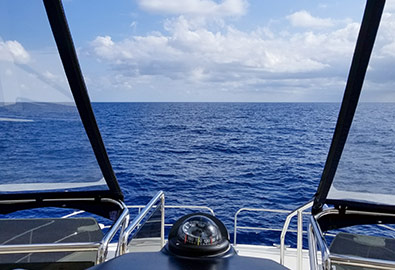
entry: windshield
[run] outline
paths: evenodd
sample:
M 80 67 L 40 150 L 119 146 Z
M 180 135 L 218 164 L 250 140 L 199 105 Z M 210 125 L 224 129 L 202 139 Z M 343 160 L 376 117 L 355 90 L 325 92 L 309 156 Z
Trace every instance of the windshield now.
M 338 166 L 334 180 L 328 195 L 328 199 L 390 205 L 395 205 L 395 187 L 393 178 L 395 174 L 395 139 L 394 135 L 395 127 L 395 99 L 393 77 L 393 63 L 394 47 L 384 43 L 385 37 L 394 31 L 389 19 L 390 14 L 387 13 L 390 6 L 384 11 L 382 20 L 369 66 L 360 99 L 344 150 Z M 386 69 L 379 68 L 384 66 Z
M 13 1 L 1 1 L 0 6 L 0 164 L 0 194 L 5 193 L 44 192 L 48 191 L 67 190 L 77 191 L 84 190 L 103 190 L 107 187 L 85 132 L 71 94 L 57 50 L 48 21 L 42 1 Z
M 391 176 L 395 175 L 395 166 L 393 162 L 395 159 L 395 140 L 394 136 L 395 126 L 395 103 L 360 103 L 341 159 L 328 197 L 331 199 L 344 200 L 351 200 L 393 205 L 394 201 L 395 187 Z

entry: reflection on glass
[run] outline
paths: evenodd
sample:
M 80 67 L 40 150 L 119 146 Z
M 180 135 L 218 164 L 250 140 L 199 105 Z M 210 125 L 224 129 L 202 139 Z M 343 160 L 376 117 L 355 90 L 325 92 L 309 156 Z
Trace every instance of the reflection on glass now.
M 0 175 L 0 193 L 32 192 L 38 190 L 43 191 L 101 189 L 106 188 L 104 180 L 83 127 L 72 97 L 46 16 L 42 1 L 21 1 L 3 1 L 0 5 L 0 162 L 1 166 Z
M 395 175 L 395 165 L 393 162 L 395 159 L 395 103 L 361 103 L 358 108 L 353 125 L 348 138 L 336 175 L 333 185 L 338 190 L 367 193 L 386 194 L 395 194 L 395 189 L 392 176 Z

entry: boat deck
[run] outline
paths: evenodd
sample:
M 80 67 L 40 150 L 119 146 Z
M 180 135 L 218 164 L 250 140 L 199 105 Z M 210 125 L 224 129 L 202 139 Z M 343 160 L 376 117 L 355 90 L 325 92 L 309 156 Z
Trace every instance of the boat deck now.
M 242 256 L 260 258 L 270 259 L 280 263 L 280 248 L 274 246 L 252 245 L 239 244 L 234 247 L 239 255 Z M 291 269 L 297 269 L 297 248 L 288 248 L 285 250 L 284 265 Z M 302 250 L 302 267 L 299 269 L 306 269 L 306 270 L 310 269 L 309 260 L 308 250 Z

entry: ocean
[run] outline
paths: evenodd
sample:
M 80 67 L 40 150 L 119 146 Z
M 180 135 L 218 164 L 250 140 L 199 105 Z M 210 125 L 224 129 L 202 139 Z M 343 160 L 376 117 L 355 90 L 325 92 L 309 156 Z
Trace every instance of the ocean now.
M 217 217 L 221 219 L 232 235 L 234 214 L 241 207 L 284 209 L 292 210 L 311 199 L 315 192 L 319 182 L 333 134 L 340 105 L 336 103 L 94 103 L 93 108 L 115 173 L 124 193 L 127 204 L 146 204 L 158 190 L 164 190 L 167 205 L 205 205 L 213 209 Z M 274 228 L 280 228 L 286 216 L 259 213 L 248 216 L 240 215 L 239 226 L 266 226 Z M 238 243 L 266 243 L 279 242 L 279 232 L 240 231 L 238 235 Z M 289 245 L 295 245 L 295 238 L 293 234 L 289 238 Z
M 110 160 L 128 205 L 144 205 L 160 190 L 165 191 L 166 205 L 190 205 L 207 206 L 213 209 L 217 217 L 224 222 L 233 240 L 233 222 L 236 211 L 242 207 L 292 210 L 310 200 L 317 189 L 330 145 L 340 107 L 340 103 L 92 103 L 93 108 Z M 2 167 L 0 178 L 13 186 L 18 183 L 86 181 L 87 174 L 95 179 L 102 178 L 74 106 L 18 103 L 13 105 L 0 107 L 0 163 Z M 395 168 L 387 159 L 395 157 L 393 126 L 395 104 L 372 104 L 360 106 L 365 110 L 356 119 L 363 120 L 356 127 L 357 132 L 344 164 L 351 164 L 352 171 L 346 166 L 339 174 L 347 183 L 340 182 L 339 186 L 349 186 L 349 181 L 363 181 L 365 170 L 369 164 L 369 190 L 375 186 L 374 178 L 377 171 L 385 173 L 381 179 L 392 179 Z M 251 214 L 242 213 L 238 218 L 238 226 L 281 228 L 286 216 L 257 211 Z M 238 229 L 238 243 L 264 244 L 279 243 L 279 231 L 267 231 Z M 178 210 L 167 209 L 167 223 L 171 223 L 183 213 Z M 296 238 L 294 233 L 287 235 L 287 244 L 295 246 Z M 380 136 L 368 137 L 378 131 Z M 26 215 L 40 216 L 41 212 Z M 384 159 L 378 158 L 381 153 L 385 154 Z M 85 140 L 80 139 L 79 135 L 85 136 Z

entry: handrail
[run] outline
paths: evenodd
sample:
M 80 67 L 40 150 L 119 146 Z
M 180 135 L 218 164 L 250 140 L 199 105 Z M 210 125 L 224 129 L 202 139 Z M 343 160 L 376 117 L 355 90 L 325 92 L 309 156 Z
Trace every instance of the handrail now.
M 203 209 L 209 211 L 214 217 L 215 215 L 215 213 L 213 209 L 209 207 L 205 206 L 191 205 L 164 205 L 164 209 Z M 141 212 L 141 208 L 142 209 L 146 206 L 144 205 L 129 205 L 127 206 L 130 210 L 130 208 L 134 208 L 139 210 L 139 214 Z M 164 222 L 163 223 L 164 227 L 170 227 L 174 224 L 168 224 Z M 164 243 L 161 245 L 164 246 Z M 154 205 L 153 207 L 155 207 Z
M 330 268 L 330 261 L 329 254 L 330 254 L 328 246 L 327 246 L 325 238 L 324 238 L 320 228 L 319 227 L 314 216 L 311 216 L 310 219 L 309 232 L 308 236 L 309 242 L 309 248 L 310 266 L 313 270 L 317 270 L 319 269 L 317 256 L 317 243 L 322 254 L 321 255 L 322 269 L 326 269 L 329 270 Z
M 0 245 L 0 254 L 6 254 L 27 253 L 34 253 L 57 252 L 69 252 L 78 251 L 82 252 L 91 251 L 96 251 L 101 244 L 97 242 L 81 242 L 77 243 L 58 243 L 36 244 L 20 244 L 4 245 Z
M 335 263 L 343 265 L 353 266 L 356 267 L 360 267 L 364 269 L 369 268 L 374 269 L 391 270 L 395 269 L 395 262 L 391 261 L 377 259 L 356 257 L 358 256 L 346 255 L 332 254 L 330 255 L 331 263 Z
M 78 251 L 82 252 L 91 251 L 97 251 L 96 263 L 100 263 L 105 261 L 108 251 L 108 246 L 110 242 L 114 237 L 118 230 L 121 229 L 121 235 L 129 220 L 129 210 L 122 202 L 106 198 L 104 198 L 101 200 L 113 203 L 119 206 L 122 211 L 118 218 L 104 237 L 100 242 L 87 242 L 65 243 L 52 243 L 30 244 L 22 244 L 0 245 L 0 254 L 30 253 L 60 252 L 74 252 Z M 86 211 L 76 211 L 62 217 L 64 219 L 72 217 Z M 117 249 L 122 245 L 119 238 Z
M 137 217 L 135 217 L 133 221 L 132 221 L 124 232 L 121 237 L 123 245 L 120 251 L 120 254 L 124 254 L 126 251 L 127 241 L 129 237 L 133 230 L 137 229 L 136 228 L 140 223 L 146 216 L 148 213 L 155 205 L 159 200 L 161 201 L 162 213 L 161 220 L 162 224 L 161 229 L 161 246 L 164 246 L 164 213 L 163 209 L 164 203 L 164 193 L 163 191 L 159 191 L 150 201 L 144 208 Z
M 164 247 L 165 243 L 165 230 L 164 226 L 165 222 L 165 198 L 164 193 L 162 197 L 161 195 L 161 247 Z
M 310 214 L 303 211 L 311 207 L 314 202 L 311 201 L 303 205 L 292 211 L 288 210 L 273 209 L 257 208 L 242 208 L 237 211 L 234 217 L 234 245 L 238 244 L 237 243 L 237 229 L 251 229 L 255 230 L 276 231 L 281 231 L 280 240 L 280 263 L 284 265 L 285 249 L 285 237 L 287 232 L 297 232 L 297 269 L 303 269 L 302 261 L 303 239 L 303 233 L 307 233 L 303 229 L 303 214 Z M 262 212 L 283 213 L 288 214 L 285 221 L 282 229 L 265 228 L 255 227 L 245 227 L 237 226 L 237 216 L 243 211 L 258 211 Z M 296 214 L 298 217 L 297 230 L 289 230 L 288 228 L 291 220 Z
M 326 240 L 318 222 L 319 219 L 327 215 L 338 214 L 340 210 L 332 208 L 328 208 L 314 216 L 310 216 L 309 234 L 308 232 L 309 242 L 309 248 L 310 266 L 312 270 L 317 270 L 321 269 L 326 270 L 330 270 L 333 263 L 356 266 L 365 266 L 366 268 L 379 269 L 394 269 L 395 262 L 371 258 L 365 258 L 349 255 L 335 254 L 331 253 L 327 244 Z M 391 213 L 386 213 L 370 212 L 351 210 L 347 210 L 345 214 L 358 214 L 372 216 L 376 215 L 389 216 L 395 216 Z M 321 259 L 322 265 L 318 265 L 318 256 L 317 247 L 321 253 Z M 376 224 L 381 227 L 393 231 L 394 229 L 384 224 Z
M 151 209 L 157 207 L 156 203 L 157 203 L 160 198 L 161 201 L 160 205 L 161 207 L 161 237 L 160 235 L 161 241 L 161 247 L 165 246 L 165 232 L 164 228 L 167 226 L 172 226 L 172 224 L 165 224 L 165 209 L 203 209 L 209 211 L 214 217 L 215 215 L 214 210 L 207 206 L 185 205 L 165 205 L 165 197 L 163 191 L 159 191 L 151 200 L 146 206 L 138 205 L 130 205 L 126 207 L 131 208 L 138 208 L 139 212 L 138 216 L 134 219 L 125 231 L 123 235 L 124 240 L 122 241 L 126 244 L 122 250 L 123 254 L 126 250 L 127 240 L 134 229 L 139 226 L 142 220 L 148 213 Z
M 318 264 L 318 260 L 317 255 L 318 257 L 317 249 L 317 245 L 314 233 L 314 230 L 312 225 L 310 221 L 310 223 L 308 227 L 308 237 L 309 253 L 310 269 L 313 270 L 318 270 L 319 265 Z
M 282 231 L 282 227 L 281 229 L 271 228 L 261 227 L 245 226 L 237 226 L 238 229 L 251 230 L 258 230 L 265 231 L 280 232 Z M 287 231 L 290 232 L 296 233 L 299 231 L 290 229 Z M 307 233 L 307 231 L 303 231 L 303 233 Z
M 164 208 L 167 209 L 204 209 L 208 211 L 214 216 L 215 216 L 214 210 L 211 208 L 206 206 L 192 205 L 165 205 Z M 146 205 L 127 205 L 128 209 L 133 208 L 139 209 L 140 212 Z M 80 213 L 75 213 L 78 214 Z
M 121 214 L 111 228 L 100 242 L 101 244 L 98 250 L 97 257 L 97 263 L 101 263 L 105 261 L 108 251 L 108 245 L 120 228 L 121 230 L 120 235 L 122 235 L 125 230 L 126 224 L 128 224 L 129 220 L 129 211 L 127 207 L 121 202 L 119 202 L 123 209 L 122 213 Z M 123 239 L 120 237 L 118 241 L 116 252 L 116 256 L 120 254 L 121 247 L 124 246 Z
M 214 210 L 211 208 L 206 206 L 188 205 L 165 205 L 163 199 L 163 203 L 160 205 L 165 207 L 162 210 L 162 214 L 163 212 L 164 213 L 164 209 L 203 209 L 209 211 L 214 217 L 215 215 Z M 165 243 L 164 228 L 164 227 L 168 227 L 174 225 L 172 224 L 166 224 L 164 219 L 164 215 L 165 214 L 163 214 L 161 224 L 163 224 L 163 226 L 161 226 L 161 246 L 163 247 Z M 148 205 L 127 205 L 126 207 L 129 209 L 138 209 L 138 215 L 140 215 L 142 210 L 143 209 Z M 86 212 L 82 210 L 83 211 L 76 211 L 67 215 L 61 217 L 64 218 L 69 218 L 80 214 Z M 117 248 L 117 252 L 116 255 L 118 255 L 122 254 L 126 251 L 126 247 L 124 247 L 120 249 Z M 124 242 L 123 241 L 125 240 L 122 240 L 122 244 L 121 245 L 125 246 L 128 244 Z M 156 208 L 156 204 L 151 207 Z
M 234 245 L 238 244 L 237 243 L 237 228 L 242 228 L 237 226 L 237 218 L 240 213 L 244 211 L 252 211 L 263 212 L 282 213 L 289 213 L 292 211 L 286 210 L 275 209 L 257 208 L 253 208 L 243 207 L 245 208 L 241 208 L 235 213 L 234 220 Z
M 215 213 L 213 209 L 209 207 L 205 206 L 193 205 L 165 205 L 164 208 L 167 209 L 203 209 L 209 211 L 214 217 L 215 215 Z M 130 209 L 138 209 L 140 214 L 141 210 L 147 205 L 127 205 L 126 207 Z M 82 210 L 80 211 L 76 211 L 74 212 L 61 217 L 62 218 L 69 218 L 86 212 Z M 165 224 L 165 226 L 170 226 L 173 224 Z
M 165 208 L 170 208 L 175 209 L 179 208 L 180 209 L 204 209 L 208 211 L 214 216 L 215 216 L 214 210 L 209 207 L 205 206 L 188 205 L 165 205 Z
M 302 261 L 303 263 L 302 257 L 303 241 L 302 243 L 303 238 L 302 234 L 303 230 L 303 211 L 313 206 L 313 201 L 310 201 L 299 207 L 290 213 L 287 217 L 284 223 L 282 232 L 280 236 L 280 264 L 284 265 L 285 261 L 284 262 L 285 252 L 285 236 L 287 232 L 291 219 L 296 215 L 298 216 L 297 229 L 298 230 L 297 237 L 297 269 L 302 269 Z

